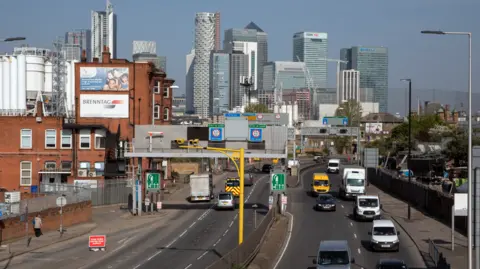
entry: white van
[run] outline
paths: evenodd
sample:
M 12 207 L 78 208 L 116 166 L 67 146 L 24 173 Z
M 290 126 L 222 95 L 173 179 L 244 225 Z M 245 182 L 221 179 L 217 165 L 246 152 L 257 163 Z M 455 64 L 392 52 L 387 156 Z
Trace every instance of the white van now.
M 380 203 L 379 197 L 376 195 L 361 195 L 356 197 L 355 204 L 353 211 L 353 215 L 355 219 L 360 220 L 370 220 L 379 219 L 381 216 L 381 210 L 382 206 Z
M 391 220 L 374 220 L 371 231 L 367 232 L 371 235 L 370 244 L 371 249 L 375 251 L 379 251 L 392 250 L 398 252 L 399 250 L 399 244 L 400 244 L 398 236 L 400 233 L 395 227 Z
M 340 187 L 339 194 L 342 197 L 347 198 L 351 198 L 355 197 L 359 195 L 365 195 L 366 191 L 365 168 L 344 168 L 344 174 Z
M 330 159 L 328 163 L 327 170 L 326 172 L 329 173 L 336 173 L 338 174 L 340 170 L 340 160 L 338 159 Z

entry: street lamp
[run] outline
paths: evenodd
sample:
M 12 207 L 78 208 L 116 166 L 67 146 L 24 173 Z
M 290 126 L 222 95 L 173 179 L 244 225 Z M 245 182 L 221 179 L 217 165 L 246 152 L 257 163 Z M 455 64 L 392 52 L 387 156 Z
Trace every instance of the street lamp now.
M 473 234 L 472 230 L 472 225 L 473 219 L 472 215 L 473 209 L 472 205 L 473 205 L 472 197 L 473 191 L 473 178 L 472 149 L 472 90 L 471 85 L 472 69 L 471 46 L 472 32 L 446 32 L 438 30 L 436 31 L 429 30 L 425 30 L 420 32 L 423 34 L 446 35 L 460 35 L 468 37 L 468 56 L 469 60 L 468 83 L 468 184 L 468 206 L 467 204 L 468 212 L 468 269 L 472 269 L 472 260 L 473 256 L 472 249 L 473 244 L 472 239 Z M 477 256 L 480 256 L 478 252 L 477 251 Z M 479 262 L 477 258 L 477 265 Z M 475 246 L 478 248 L 480 246 Z
M 412 124 L 411 113 L 412 115 L 411 108 L 411 101 L 412 87 L 412 83 L 411 79 L 401 79 L 401 81 L 406 82 L 408 82 L 409 87 L 408 90 L 408 153 L 407 160 L 408 178 L 409 186 L 411 186 L 411 171 L 410 167 L 411 161 L 411 130 Z M 407 215 L 409 220 L 411 219 L 411 206 L 409 202 L 408 205 L 408 211 Z
M 24 37 L 10 37 L 6 38 L 0 38 L 0 42 L 8 42 L 19 41 L 26 40 L 26 38 Z

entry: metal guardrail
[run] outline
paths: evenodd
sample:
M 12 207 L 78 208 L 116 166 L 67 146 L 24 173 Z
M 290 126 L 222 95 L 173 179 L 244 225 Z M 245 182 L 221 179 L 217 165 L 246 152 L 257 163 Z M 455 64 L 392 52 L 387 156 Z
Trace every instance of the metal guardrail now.
M 437 269 L 451 269 L 451 265 L 447 262 L 446 258 L 444 257 L 442 252 L 440 252 L 438 248 L 434 242 L 433 242 L 430 238 L 428 242 L 429 244 L 429 254 L 433 261 Z

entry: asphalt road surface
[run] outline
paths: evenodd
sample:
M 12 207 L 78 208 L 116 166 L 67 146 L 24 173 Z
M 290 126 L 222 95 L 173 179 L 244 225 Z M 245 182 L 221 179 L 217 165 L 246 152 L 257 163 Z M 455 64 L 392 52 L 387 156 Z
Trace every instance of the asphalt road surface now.
M 107 236 L 107 252 L 93 252 L 88 250 L 86 237 L 82 237 L 70 240 L 15 257 L 8 261 L 0 262 L 0 268 L 19 269 L 35 268 L 40 269 L 54 268 L 59 269 L 68 268 L 91 269 L 95 268 L 122 269 L 131 269 L 166 268 L 170 269 L 199 268 L 205 268 L 235 247 L 238 241 L 238 209 L 234 211 L 217 211 L 213 208 L 211 203 L 197 203 L 193 204 L 185 202 L 173 204 L 164 204 L 163 211 L 175 210 L 175 215 L 169 222 L 161 224 L 149 224 L 130 231 L 124 231 Z M 244 241 L 253 229 L 254 210 L 250 207 L 255 203 L 259 205 L 257 216 L 258 224 L 263 218 L 264 213 L 268 208 L 269 187 L 266 174 L 255 174 L 256 182 L 254 186 L 245 188 L 245 216 Z M 216 184 L 215 192 L 221 191 L 224 185 L 223 181 Z
M 369 237 L 368 232 L 371 228 L 372 222 L 359 222 L 354 220 L 351 216 L 353 209 L 353 202 L 337 199 L 337 208 L 336 212 L 317 212 L 312 209 L 316 199 L 306 194 L 310 186 L 313 173 L 318 172 L 323 172 L 326 167 L 318 167 L 306 171 L 303 175 L 301 185 L 298 189 L 290 190 L 291 196 L 290 201 L 289 210 L 294 216 L 294 225 L 290 241 L 287 249 L 277 269 L 306 268 L 316 268 L 312 262 L 316 255 L 320 241 L 325 240 L 347 240 L 356 261 L 354 268 L 374 269 L 378 260 L 384 258 L 392 258 L 404 260 L 410 268 L 426 268 L 418 250 L 412 241 L 405 232 L 397 224 L 397 228 L 401 232 L 399 236 L 400 244 L 400 248 L 399 252 L 371 252 L 368 247 Z M 336 196 L 339 188 L 341 177 L 338 175 L 330 175 L 332 186 L 332 194 Z

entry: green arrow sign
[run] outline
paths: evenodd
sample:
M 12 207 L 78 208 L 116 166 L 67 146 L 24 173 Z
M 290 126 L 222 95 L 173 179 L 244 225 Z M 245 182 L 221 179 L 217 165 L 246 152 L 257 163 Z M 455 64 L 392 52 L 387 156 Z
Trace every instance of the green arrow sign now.
M 266 128 L 266 124 L 251 124 L 250 123 L 249 128 Z
M 275 173 L 271 175 L 271 190 L 274 191 L 285 191 L 286 187 L 286 177 L 285 173 Z
M 151 191 L 155 191 L 160 189 L 160 174 L 158 173 L 147 173 L 146 175 L 146 179 L 147 187 L 146 185 L 147 190 Z

